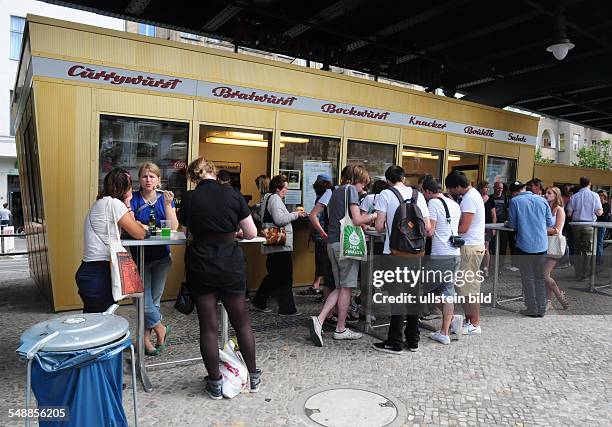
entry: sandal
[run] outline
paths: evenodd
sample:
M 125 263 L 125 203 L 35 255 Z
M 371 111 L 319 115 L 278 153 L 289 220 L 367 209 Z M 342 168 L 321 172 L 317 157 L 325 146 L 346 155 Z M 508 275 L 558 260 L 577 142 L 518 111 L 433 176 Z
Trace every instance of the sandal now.
M 164 341 L 160 344 L 156 343 L 155 347 L 158 349 L 160 349 L 160 351 L 166 348 L 166 346 L 165 344 L 168 337 L 170 335 L 171 329 L 169 325 L 166 325 L 165 327 L 166 331 L 165 332 Z
M 145 355 L 150 356 L 157 356 L 161 353 L 162 349 L 157 347 L 154 349 L 150 350 L 145 348 Z
M 561 304 L 564 310 L 567 310 L 569 307 L 569 299 L 566 294 L 565 292 L 561 291 L 559 299 L 559 301 Z

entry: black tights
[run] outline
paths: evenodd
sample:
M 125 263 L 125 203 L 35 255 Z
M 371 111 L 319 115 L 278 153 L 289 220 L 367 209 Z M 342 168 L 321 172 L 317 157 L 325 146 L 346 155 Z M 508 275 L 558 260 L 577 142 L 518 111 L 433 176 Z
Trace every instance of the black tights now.
M 219 365 L 218 340 L 219 323 L 217 313 L 217 293 L 209 293 L 195 297 L 195 304 L 199 318 L 200 334 L 200 351 L 210 379 L 220 379 Z M 229 321 L 236 332 L 239 348 L 249 372 L 256 372 L 255 347 L 255 341 L 251 326 L 249 314 L 245 307 L 245 299 L 243 294 L 221 294 L 221 300 L 228 314 Z

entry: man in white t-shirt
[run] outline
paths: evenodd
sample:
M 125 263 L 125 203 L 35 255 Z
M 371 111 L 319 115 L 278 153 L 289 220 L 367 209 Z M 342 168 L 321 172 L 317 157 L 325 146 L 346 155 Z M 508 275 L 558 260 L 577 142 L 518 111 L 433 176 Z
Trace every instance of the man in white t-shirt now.
M 466 323 L 461 331 L 452 331 L 466 335 L 481 334 L 480 321 L 480 302 L 470 303 L 468 299 L 472 295 L 476 296 L 480 294 L 480 286 L 485 277 L 479 269 L 485 252 L 484 240 L 485 228 L 485 212 L 484 203 L 479 192 L 471 186 L 465 174 L 459 171 L 453 171 L 445 178 L 445 185 L 450 194 L 463 196 L 460 206 L 461 216 L 458 231 L 465 241 L 465 245 L 460 248 L 461 262 L 459 271 L 465 278 L 463 286 L 456 285 L 458 294 L 467 300 L 463 305 L 466 318 Z
M 402 335 L 403 321 L 407 320 L 404 333 L 407 348 L 411 351 L 417 351 L 419 339 L 418 314 L 404 316 L 400 315 L 392 315 L 391 317 L 387 340 L 382 342 L 373 344 L 373 349 L 393 354 L 401 354 L 403 349 L 403 339 Z M 390 255 L 391 251 L 389 246 L 390 236 L 390 231 L 395 213 L 401 203 L 393 191 L 387 189 L 382 191 L 377 199 L 376 208 L 377 212 L 376 225 L 377 231 L 386 233 L 383 254 Z M 413 197 L 413 189 L 404 185 L 405 174 L 402 167 L 396 165 L 388 168 L 385 173 L 388 184 L 396 189 L 406 201 Z M 417 195 L 417 205 L 420 209 L 425 222 L 426 232 L 430 229 L 429 213 L 426 201 L 422 193 Z
M 442 194 L 440 185 L 436 179 L 430 176 L 421 183 L 423 193 L 428 202 L 428 206 L 430 217 L 431 228 L 428 234 L 432 239 L 431 257 L 427 266 L 428 271 L 441 272 L 441 283 L 425 283 L 424 292 L 432 292 L 440 295 L 445 298 L 452 299 L 455 295 L 454 287 L 455 283 L 454 278 L 459 266 L 460 249 L 451 243 L 451 236 L 457 236 L 461 213 L 460 206 L 453 200 Z M 454 303 L 450 301 L 439 305 L 443 314 L 441 330 L 429 334 L 432 339 L 446 345 L 450 344 L 449 327 L 456 331 L 461 331 L 464 316 L 454 314 Z M 452 276 L 447 273 L 452 271 Z M 461 334 L 456 334 L 457 339 Z

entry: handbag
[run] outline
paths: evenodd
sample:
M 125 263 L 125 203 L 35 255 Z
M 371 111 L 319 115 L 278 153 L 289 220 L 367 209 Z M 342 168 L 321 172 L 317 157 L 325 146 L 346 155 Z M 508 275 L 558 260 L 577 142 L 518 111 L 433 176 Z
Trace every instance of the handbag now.
M 183 314 L 188 315 L 194 310 L 194 302 L 189 291 L 188 287 L 186 282 L 183 282 L 181 286 L 174 305 L 174 308 L 178 311 Z
M 465 241 L 464 238 L 458 235 L 454 235 L 451 223 L 451 219 L 449 210 L 446 203 L 443 198 L 439 197 L 438 198 L 442 203 L 445 210 L 447 223 L 448 223 L 451 233 L 449 240 L 450 244 L 455 248 L 459 248 L 465 245 Z
M 339 256 L 340 260 L 347 259 L 353 259 L 361 261 L 367 260 L 367 248 L 364 231 L 360 226 L 355 226 L 349 214 L 348 201 L 348 184 L 345 188 L 345 216 L 340 221 L 340 252 Z
M 548 248 L 547 253 L 548 257 L 553 258 L 560 258 L 564 256 L 566 249 L 566 237 L 560 233 L 556 233 L 558 234 L 548 236 Z
M 269 246 L 285 246 L 286 242 L 286 232 L 285 227 L 280 227 L 275 224 L 273 220 L 272 216 L 268 210 L 268 204 L 269 200 L 272 195 L 270 195 L 266 200 L 264 211 L 264 215 L 262 221 L 262 227 L 261 234 L 265 239 L 265 243 L 262 245 Z

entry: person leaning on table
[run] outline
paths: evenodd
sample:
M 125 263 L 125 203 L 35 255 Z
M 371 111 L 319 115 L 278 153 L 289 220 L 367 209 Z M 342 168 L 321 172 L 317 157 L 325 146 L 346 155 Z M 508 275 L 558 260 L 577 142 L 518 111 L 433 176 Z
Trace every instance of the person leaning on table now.
M 201 157 L 188 164 L 187 174 L 192 182 L 199 181 L 196 187 L 183 202 L 179 215 L 179 221 L 190 235 L 190 240 L 186 250 L 186 280 L 189 291 L 194 300 L 199 319 L 200 333 L 200 349 L 207 372 L 205 391 L 211 398 L 217 400 L 222 399 L 222 381 L 219 369 L 217 298 L 221 300 L 228 314 L 229 320 L 236 333 L 239 347 L 249 372 L 251 393 L 259 391 L 261 371 L 256 367 L 255 348 L 255 341 L 248 312 L 245 308 L 246 274 L 246 260 L 242 249 L 236 240 L 236 236 L 251 239 L 257 235 L 257 231 L 245 200 L 241 193 L 230 186 L 219 184 L 216 180 L 216 169 L 213 163 Z
M 115 302 L 112 293 L 112 287 L 110 266 L 109 233 L 118 239 L 117 226 L 127 232 L 132 238 L 140 240 L 150 235 L 135 219 L 130 207 L 130 201 L 132 197 L 132 181 L 128 171 L 118 168 L 114 168 L 104 177 L 103 190 L 89 210 L 84 222 L 84 250 L 82 262 L 75 276 L 79 294 L 84 304 L 83 313 L 94 313 L 103 312 Z

